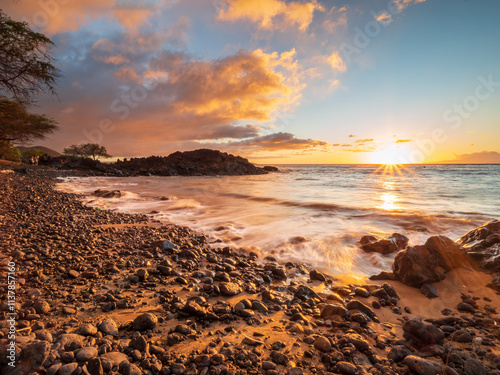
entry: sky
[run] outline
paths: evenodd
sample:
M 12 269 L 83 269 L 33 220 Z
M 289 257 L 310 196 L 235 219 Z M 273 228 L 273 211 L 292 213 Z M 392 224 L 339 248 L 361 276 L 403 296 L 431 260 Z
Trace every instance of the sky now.
M 58 97 L 42 97 L 33 111 L 47 114 L 59 123 L 61 129 L 43 141 L 44 145 L 59 151 L 72 144 L 97 143 L 104 145 L 111 154 L 121 157 L 165 155 L 178 150 L 212 148 L 244 156 L 257 163 L 422 163 L 445 162 L 468 163 L 500 163 L 500 2 L 496 0 L 324 0 L 23 0 L 2 2 L 2 9 L 14 19 L 28 22 L 34 29 L 48 35 L 55 44 L 52 52 L 63 75 L 58 84 Z

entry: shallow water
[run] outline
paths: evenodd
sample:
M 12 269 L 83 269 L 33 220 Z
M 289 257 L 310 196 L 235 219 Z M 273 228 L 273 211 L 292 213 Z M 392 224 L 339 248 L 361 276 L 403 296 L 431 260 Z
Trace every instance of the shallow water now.
M 410 245 L 424 242 L 430 235 L 443 234 L 455 239 L 471 229 L 489 220 L 500 218 L 500 165 L 461 165 L 415 166 L 395 168 L 365 165 L 282 165 L 279 173 L 253 176 L 191 177 L 143 177 L 121 178 L 109 177 L 65 178 L 57 185 L 61 190 L 86 194 L 86 201 L 93 206 L 135 213 L 160 212 L 153 215 L 156 219 L 192 227 L 224 242 L 213 245 L 220 246 L 224 244 L 272 255 L 280 260 L 300 261 L 332 273 L 367 275 L 390 269 L 394 257 L 363 253 L 355 246 L 361 236 L 366 234 L 385 235 L 398 232 L 410 237 Z M 89 195 L 98 188 L 123 191 L 122 198 L 100 199 Z M 159 200 L 166 196 L 170 200 Z

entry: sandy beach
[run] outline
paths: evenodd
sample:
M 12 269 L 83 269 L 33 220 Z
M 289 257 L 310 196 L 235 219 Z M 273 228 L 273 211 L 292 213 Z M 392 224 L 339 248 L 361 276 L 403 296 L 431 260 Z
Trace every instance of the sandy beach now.
M 25 173 L 9 172 L 0 174 L 0 204 L 2 283 L 0 289 L 2 312 L 0 339 L 2 374 L 94 375 L 107 374 L 175 374 L 263 374 L 267 375 L 338 374 L 500 374 L 499 321 L 500 295 L 486 286 L 493 276 L 472 268 L 451 270 L 444 281 L 435 284 L 439 297 L 430 300 L 417 289 L 395 281 L 372 281 L 367 278 L 324 274 L 299 263 L 277 263 L 271 258 L 259 258 L 253 253 L 239 253 L 228 247 L 215 249 L 207 244 L 207 237 L 186 227 L 162 224 L 145 215 L 131 215 L 87 207 L 74 195 L 53 190 L 53 172 L 39 169 Z M 471 306 L 471 311 L 456 310 L 461 302 Z M 9 354 L 11 341 L 15 341 L 15 353 Z

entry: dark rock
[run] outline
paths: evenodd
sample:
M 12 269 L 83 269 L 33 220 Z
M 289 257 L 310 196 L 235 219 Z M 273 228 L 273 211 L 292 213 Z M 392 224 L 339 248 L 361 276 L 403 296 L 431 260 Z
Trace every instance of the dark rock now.
M 397 363 L 402 361 L 407 356 L 412 354 L 412 352 L 406 347 L 402 345 L 397 345 L 393 347 L 392 347 L 387 356 L 390 359 Z
M 205 308 L 201 306 L 193 300 L 191 300 L 186 303 L 182 309 L 182 311 L 190 315 L 201 317 L 205 316 L 207 313 Z
M 220 284 L 220 291 L 223 296 L 234 296 L 241 293 L 242 291 L 238 284 L 230 282 L 225 282 Z
M 443 369 L 441 364 L 433 361 L 427 360 L 423 358 L 412 355 L 408 355 L 402 362 L 407 366 L 414 372 L 419 375 L 438 375 L 442 374 Z
M 150 313 L 143 313 L 135 318 L 133 325 L 134 329 L 138 331 L 142 331 L 152 329 L 155 327 L 158 322 L 158 318 L 154 314 Z
M 462 343 L 467 343 L 472 342 L 473 339 L 470 333 L 467 331 L 463 329 L 461 330 L 459 330 L 452 333 L 450 337 L 451 341 Z
M 314 342 L 314 348 L 324 353 L 328 353 L 331 351 L 332 347 L 332 346 L 329 340 L 323 336 L 319 336 Z
M 356 366 L 348 362 L 342 361 L 338 362 L 337 361 L 336 368 L 338 372 L 338 373 L 346 375 L 354 375 L 357 373 L 357 369 Z
M 434 285 L 426 283 L 420 287 L 420 292 L 428 298 L 433 299 L 431 298 L 436 298 L 439 296 L 437 292 L 437 288 Z
M 262 169 L 268 172 L 277 172 L 280 170 L 276 167 L 272 166 L 264 166 Z
M 379 273 L 380 274 L 370 276 L 369 279 L 372 280 L 389 280 L 393 281 L 398 279 L 397 278 L 396 275 L 392 272 L 383 271 Z
M 434 345 L 432 344 L 442 345 L 445 336 L 443 331 L 437 327 L 433 325 L 425 325 L 422 321 L 415 319 L 404 321 L 403 326 L 404 335 L 405 339 L 409 341 L 415 345 L 421 347 L 428 345 Z
M 144 158 L 132 158 L 126 161 L 122 161 L 116 162 L 113 166 L 118 169 L 127 171 L 129 174 L 156 175 L 171 176 L 176 175 L 191 176 L 210 175 L 208 176 L 223 175 L 239 175 L 262 174 L 268 173 L 263 169 L 255 166 L 246 159 L 226 153 L 215 150 L 205 149 L 199 149 L 194 151 L 178 152 L 173 153 L 166 157 L 153 156 Z
M 476 359 L 470 358 L 465 361 L 464 368 L 464 370 L 467 375 L 488 375 L 488 373 L 480 361 Z
M 309 275 L 311 280 L 317 280 L 322 282 L 326 281 L 324 274 L 314 269 L 312 270 L 311 270 Z
M 346 304 L 346 308 L 349 310 L 358 310 L 362 312 L 368 316 L 372 319 L 376 316 L 375 312 L 369 307 L 361 302 L 356 300 L 352 300 Z
M 296 289 L 298 290 L 294 293 L 294 297 L 298 299 L 305 300 L 309 299 L 310 298 L 316 298 L 322 300 L 319 296 L 315 291 L 308 287 L 303 285 L 301 285 Z
M 410 286 L 421 287 L 423 284 L 437 282 L 442 280 L 446 277 L 446 273 L 452 269 L 462 266 L 469 263 L 468 257 L 463 249 L 447 237 L 441 236 L 433 236 L 428 239 L 425 244 L 420 246 L 408 247 L 397 254 L 393 264 L 393 270 L 398 280 Z
M 475 308 L 470 304 L 465 302 L 461 302 L 457 305 L 457 309 L 458 311 L 467 312 L 473 314 L 476 312 Z
M 97 357 L 98 356 L 98 352 L 97 348 L 93 347 L 87 347 L 80 349 L 76 354 L 76 359 L 80 362 L 86 362 Z
M 33 370 L 37 370 L 42 368 L 48 358 L 50 353 L 50 349 L 51 345 L 45 341 L 35 341 L 21 351 L 20 360 L 18 361 L 25 363 L 29 363 L 29 367 Z
M 109 318 L 105 318 L 98 326 L 98 328 L 103 334 L 117 336 L 118 334 L 118 327 L 116 323 L 113 319 Z
M 87 370 L 90 374 L 91 375 L 103 375 L 104 373 L 101 362 L 102 361 L 98 358 L 97 358 L 90 360 L 87 364 Z
M 348 318 L 350 315 L 349 310 L 348 310 L 341 305 L 339 304 L 327 304 L 322 308 L 321 313 L 321 317 L 324 318 L 328 318 L 335 315 L 340 317 L 344 319 Z
M 49 313 L 51 308 L 47 301 L 42 300 L 38 300 L 34 303 L 33 307 L 35 310 L 37 314 L 41 314 L 41 315 Z
M 106 190 L 99 189 L 93 192 L 94 197 L 95 196 L 103 198 L 118 198 L 122 196 L 121 191 L 119 190 L 112 190 L 114 191 Z

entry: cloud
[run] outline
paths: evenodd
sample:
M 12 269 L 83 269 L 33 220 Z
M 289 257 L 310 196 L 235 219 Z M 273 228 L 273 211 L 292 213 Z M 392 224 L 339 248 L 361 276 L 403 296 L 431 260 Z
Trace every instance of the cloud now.
M 254 151 L 273 151 L 296 150 L 312 150 L 327 151 L 331 146 L 326 142 L 317 140 L 296 138 L 292 133 L 280 132 L 272 134 L 256 137 L 236 142 L 231 142 L 223 144 L 230 148 L 241 152 L 248 153 Z
M 144 57 L 140 54 L 126 56 L 132 62 L 123 65 L 105 64 L 94 57 L 100 53 L 113 53 L 120 49 L 117 39 L 109 39 L 88 45 L 88 53 L 68 61 L 68 69 L 65 73 L 71 83 L 85 75 L 85 91 L 67 84 L 60 88 L 65 103 L 51 102 L 44 109 L 44 113 L 57 113 L 58 122 L 72 125 L 63 128 L 53 137 L 54 143 L 65 146 L 83 141 L 104 144 L 112 154 L 124 156 L 160 154 L 201 141 L 246 140 L 239 148 L 254 149 L 256 144 L 247 140 L 261 136 L 261 130 L 269 129 L 278 115 L 288 118 L 300 101 L 301 83 L 301 66 L 296 62 L 294 49 L 283 53 L 266 53 L 261 50 L 236 52 L 217 59 L 198 58 L 185 52 L 162 50 L 144 63 Z M 98 129 L 102 120 L 111 121 L 112 132 L 103 132 Z M 281 148 L 291 147 L 301 141 L 281 139 Z M 74 107 L 74 112 L 61 114 L 61 110 L 68 106 Z
M 292 60 L 293 56 L 290 52 L 267 54 L 260 50 L 250 52 L 241 51 L 221 59 L 211 61 L 199 60 L 182 52 L 163 51 L 151 60 L 149 74 L 161 73 L 168 79 L 161 83 L 156 91 L 165 103 L 169 105 L 173 114 L 185 116 L 195 116 L 216 119 L 220 123 L 228 124 L 242 120 L 271 121 L 272 113 L 281 106 L 287 106 L 297 99 L 297 92 L 299 88 L 287 84 L 284 74 L 290 73 L 296 66 Z
M 427 0 L 394 0 L 392 3 L 391 8 L 394 7 L 394 10 L 391 10 L 396 14 L 401 12 L 405 9 L 411 5 L 425 2 Z M 393 20 L 392 15 L 389 11 L 385 11 L 375 16 L 374 16 L 376 21 L 386 25 L 390 24 Z
M 329 33 L 333 33 L 335 29 L 341 26 L 347 26 L 347 5 L 337 9 L 334 5 L 328 13 L 328 17 L 332 17 L 334 15 L 338 16 L 335 20 L 331 19 L 326 19 L 322 25 L 325 30 Z
M 63 5 L 58 1 L 21 1 L 23 2 L 6 1 L 2 5 L 3 10 L 16 19 L 26 21 L 42 31 L 51 35 L 63 32 L 77 31 L 82 25 L 90 22 L 100 17 L 114 7 L 115 0 L 87 0 L 85 1 L 65 1 Z
M 342 72 L 346 71 L 346 65 L 337 51 L 334 51 L 327 59 L 328 63 L 334 71 Z
M 403 143 L 412 142 L 412 140 L 410 139 L 399 139 L 394 142 L 396 143 Z
M 349 134 L 348 136 L 349 138 L 353 138 L 357 136 L 353 134 Z
M 359 144 L 369 143 L 374 141 L 374 139 L 372 138 L 369 139 L 367 138 L 363 139 L 358 139 L 354 142 L 356 143 Z
M 479 152 L 465 154 L 455 154 L 455 160 L 450 160 L 444 161 L 441 163 L 460 164 L 500 164 L 500 153 L 495 151 L 483 151 Z
M 289 2 L 278 0 L 225 0 L 225 6 L 220 8 L 218 17 L 217 19 L 221 21 L 234 21 L 246 19 L 258 24 L 261 29 L 279 29 L 292 24 L 302 31 L 306 31 L 313 19 L 315 10 L 323 12 L 324 8 L 315 0 L 308 2 Z
M 165 41 L 173 46 L 178 47 L 185 47 L 187 38 L 188 38 L 187 32 L 189 31 L 190 27 L 190 22 L 188 18 L 184 16 L 181 16 L 167 31 Z

